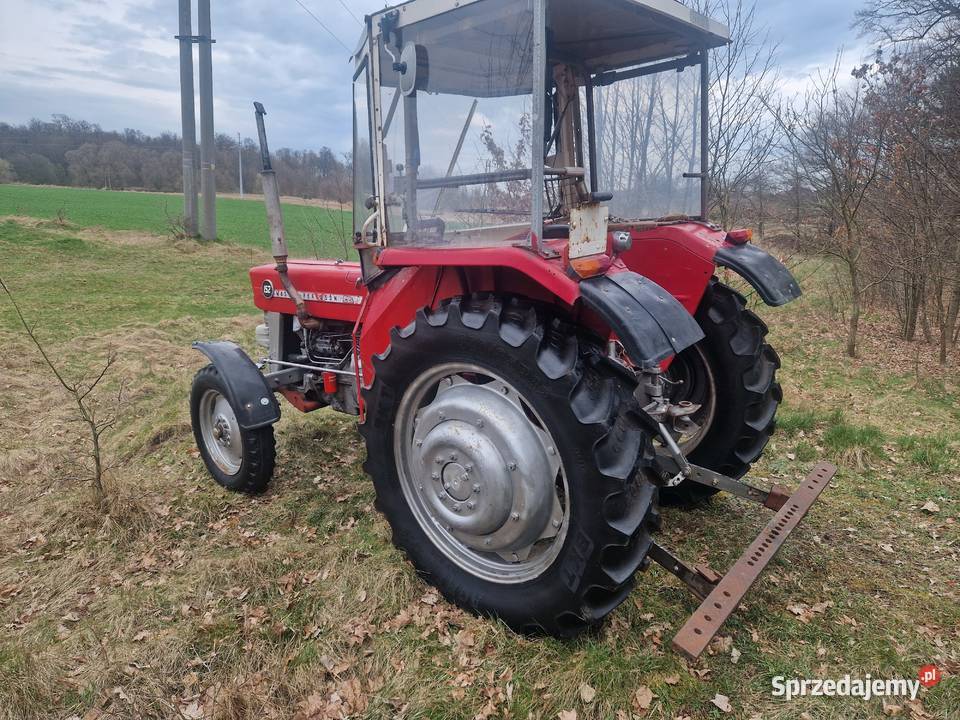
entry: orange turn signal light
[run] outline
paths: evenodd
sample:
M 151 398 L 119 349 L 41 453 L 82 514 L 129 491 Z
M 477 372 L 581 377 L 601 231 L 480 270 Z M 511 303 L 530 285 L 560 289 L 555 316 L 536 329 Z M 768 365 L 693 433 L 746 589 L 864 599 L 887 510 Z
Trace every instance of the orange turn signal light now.
M 581 278 L 588 278 L 603 274 L 608 270 L 612 262 L 610 256 L 601 254 L 599 255 L 593 255 L 582 258 L 569 258 L 569 265 L 575 274 Z
M 753 229 L 739 229 L 728 232 L 726 239 L 727 242 L 734 245 L 742 245 L 751 242 L 753 237 Z

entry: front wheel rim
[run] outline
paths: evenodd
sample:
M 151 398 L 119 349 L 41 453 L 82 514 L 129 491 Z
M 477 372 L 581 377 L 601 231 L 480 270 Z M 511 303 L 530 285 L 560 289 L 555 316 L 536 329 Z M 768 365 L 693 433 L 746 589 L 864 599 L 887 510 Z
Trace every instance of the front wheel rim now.
M 406 391 L 401 401 L 394 427 L 394 448 L 401 489 L 412 514 L 432 543 L 445 557 L 470 574 L 492 582 L 508 584 L 534 580 L 554 563 L 564 544 L 570 517 L 569 489 L 558 448 L 545 424 L 524 396 L 502 378 L 479 366 L 452 362 L 426 370 Z
M 238 474 L 242 464 L 243 451 L 241 432 L 234 411 L 225 397 L 215 389 L 207 389 L 202 396 L 199 405 L 199 417 L 202 439 L 208 455 L 213 462 L 225 475 L 232 476 Z

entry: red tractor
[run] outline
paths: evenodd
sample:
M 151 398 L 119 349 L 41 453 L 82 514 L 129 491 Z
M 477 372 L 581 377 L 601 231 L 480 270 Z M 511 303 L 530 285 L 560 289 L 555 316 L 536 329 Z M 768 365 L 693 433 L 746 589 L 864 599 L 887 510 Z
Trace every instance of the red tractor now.
M 768 444 L 781 396 L 778 355 L 765 341 L 767 329 L 738 293 L 717 280 L 717 266 L 736 272 L 770 305 L 783 305 L 801 294 L 795 279 L 776 259 L 751 244 L 749 231 L 725 231 L 707 220 L 708 50 L 728 43 L 727 28 L 673 0 L 413 0 L 366 17 L 366 31 L 354 58 L 354 225 L 358 261 L 288 261 L 279 198 L 266 141 L 262 106 L 257 105 L 265 194 L 275 262 L 250 271 L 255 303 L 266 315 L 257 335 L 267 354 L 256 363 L 231 342 L 196 343 L 212 363 L 197 374 L 191 396 L 192 421 L 200 453 L 215 480 L 229 489 L 254 493 L 267 489 L 275 464 L 273 424 L 281 417 L 277 393 L 303 413 L 327 407 L 358 416 L 379 508 L 392 527 L 393 538 L 425 579 L 467 610 L 500 618 L 515 629 L 568 637 L 603 620 L 632 590 L 635 573 L 654 560 L 675 574 L 705 601 L 673 642 L 688 657 L 699 654 L 831 478 L 835 469 L 822 463 L 794 494 L 752 487 L 740 480 Z M 720 490 L 763 503 L 777 514 L 726 576 L 688 565 L 654 541 L 660 501 L 693 504 Z

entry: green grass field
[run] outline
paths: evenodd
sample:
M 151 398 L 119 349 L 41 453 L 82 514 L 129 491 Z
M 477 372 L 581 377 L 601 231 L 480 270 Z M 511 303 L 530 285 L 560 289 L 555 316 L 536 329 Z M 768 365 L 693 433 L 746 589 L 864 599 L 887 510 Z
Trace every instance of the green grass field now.
M 0 216 L 27 216 L 46 219 L 64 218 L 69 222 L 82 227 L 99 227 L 110 230 L 139 231 L 161 235 L 169 233 L 172 219 L 183 214 L 183 195 L 123 192 L 78 188 L 17 185 L 0 185 Z M 283 208 L 290 252 L 303 257 L 345 258 L 344 237 L 349 249 L 352 230 L 351 213 L 307 205 L 285 204 Z M 220 240 L 269 250 L 269 237 L 264 206 L 261 201 L 217 198 L 218 235 Z
M 756 483 L 796 486 L 816 459 L 831 459 L 841 472 L 700 661 L 688 664 L 669 649 L 670 639 L 698 603 L 673 577 L 656 566 L 637 576 L 637 588 L 600 631 L 572 642 L 520 637 L 494 621 L 470 617 L 437 597 L 393 546 L 361 464 L 365 454 L 353 420 L 326 410 L 303 416 L 286 405 L 277 428 L 278 464 L 271 491 L 257 499 L 226 493 L 209 479 L 193 445 L 187 403 L 191 377 L 205 360 L 189 348 L 194 338 L 231 338 L 251 348 L 258 316 L 245 270 L 267 256 L 254 237 L 209 245 L 170 238 L 154 215 L 156 197 L 0 186 L 0 204 L 20 219 L 0 219 L 0 272 L 52 354 L 74 377 L 112 352 L 119 357 L 100 398 L 106 407 L 123 386 L 122 420 L 108 437 L 110 515 L 92 507 L 84 442 L 67 404 L 17 325 L 8 302 L 0 296 L 0 662 L 0 718 L 161 718 L 227 720 L 358 718 L 675 719 L 847 720 L 960 718 L 960 532 L 960 378 L 895 341 L 879 318 L 866 317 L 863 358 L 852 362 L 841 355 L 842 330 L 827 311 L 826 278 L 804 265 L 805 298 L 778 311 L 759 308 L 782 355 L 780 429 L 751 475 Z M 767 520 L 768 512 L 726 496 L 692 512 L 665 508 L 659 541 L 686 558 L 724 571 Z M 771 695 L 771 678 L 916 677 L 919 666 L 935 663 L 947 677 L 915 700 L 806 697 L 789 702 Z M 222 204 L 222 227 L 239 227 L 259 203 Z M 83 198 L 65 224 L 52 220 L 64 197 Z

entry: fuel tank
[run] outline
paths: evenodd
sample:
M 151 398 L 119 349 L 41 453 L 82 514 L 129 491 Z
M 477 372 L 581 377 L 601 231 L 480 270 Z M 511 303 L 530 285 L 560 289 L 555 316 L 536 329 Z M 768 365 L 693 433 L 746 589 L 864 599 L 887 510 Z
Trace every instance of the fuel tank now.
M 319 318 L 352 322 L 356 321 L 367 292 L 361 281 L 360 263 L 325 260 L 296 260 L 288 262 L 288 275 L 296 290 L 301 294 L 310 315 Z M 273 263 L 252 268 L 250 273 L 255 305 L 264 312 L 276 312 L 292 315 L 296 313 L 295 305 L 284 289 Z

